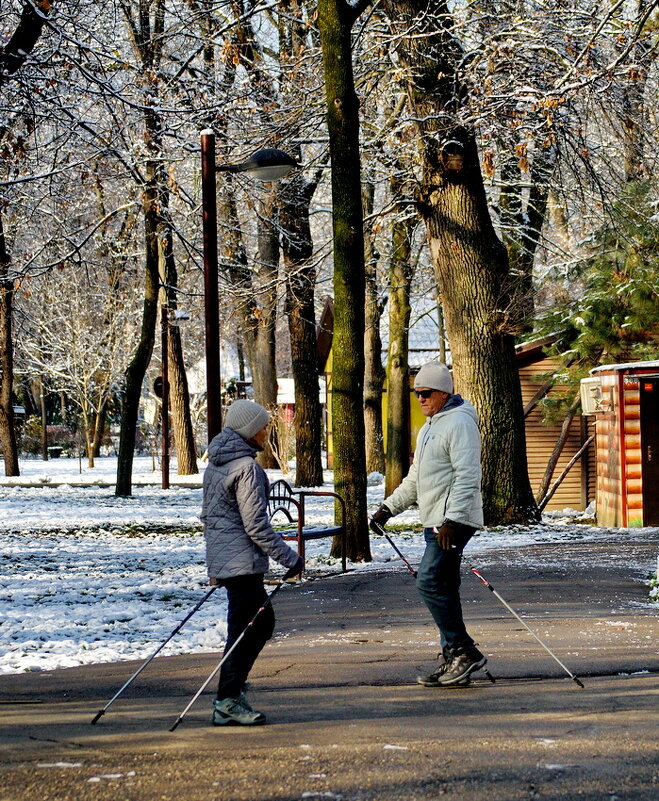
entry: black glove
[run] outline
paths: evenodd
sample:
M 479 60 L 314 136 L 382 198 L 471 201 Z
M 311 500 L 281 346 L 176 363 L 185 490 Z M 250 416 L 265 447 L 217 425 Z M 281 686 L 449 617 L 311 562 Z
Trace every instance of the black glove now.
M 301 574 L 304 569 L 305 563 L 302 557 L 298 556 L 296 563 L 292 567 L 288 569 L 283 578 L 284 581 L 286 581 L 297 576 Z
M 383 528 L 391 517 L 393 516 L 391 510 L 383 504 L 376 511 L 371 518 L 369 525 L 371 529 L 374 533 L 380 534 L 381 532 L 380 528 Z
M 436 528 L 436 539 L 439 547 L 444 550 L 449 550 L 453 547 L 457 546 L 459 541 L 458 532 L 459 534 L 459 525 L 450 520 L 446 519 L 438 530 Z

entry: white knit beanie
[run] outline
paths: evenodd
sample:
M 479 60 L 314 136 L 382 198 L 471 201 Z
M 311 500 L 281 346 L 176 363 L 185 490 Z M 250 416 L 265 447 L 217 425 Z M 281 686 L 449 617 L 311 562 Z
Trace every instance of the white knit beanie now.
M 264 407 L 257 403 L 249 400 L 240 399 L 234 401 L 229 407 L 225 417 L 225 425 L 233 430 L 238 434 L 245 439 L 250 439 L 262 429 L 263 429 L 270 419 L 270 414 Z
M 438 361 L 434 361 L 425 364 L 421 367 L 415 378 L 414 383 L 415 389 L 420 388 L 426 388 L 438 390 L 449 394 L 453 394 L 453 382 L 451 374 L 446 365 Z

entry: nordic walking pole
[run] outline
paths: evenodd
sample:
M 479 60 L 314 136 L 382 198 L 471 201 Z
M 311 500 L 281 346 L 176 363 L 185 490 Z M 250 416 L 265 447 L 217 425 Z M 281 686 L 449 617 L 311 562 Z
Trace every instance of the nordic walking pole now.
M 182 628 L 185 624 L 200 608 L 220 586 L 215 584 L 207 593 L 176 627 L 169 636 L 156 650 L 132 675 L 125 683 L 97 714 L 92 720 L 91 725 L 96 724 L 99 719 L 104 715 L 106 711 L 114 702 L 134 680 L 140 674 L 165 646 Z
M 415 571 L 410 563 L 396 545 L 390 536 L 386 532 L 383 526 L 376 522 L 376 526 L 382 534 L 388 541 L 396 553 L 406 565 L 409 571 L 415 579 L 417 576 L 417 571 Z M 487 668 L 483 668 L 484 673 L 490 682 L 494 684 L 496 681 Z
M 569 676 L 579 687 L 584 688 L 584 685 L 578 677 L 574 675 L 535 633 L 521 618 L 493 587 L 482 575 L 479 571 L 472 567 L 470 569 L 477 577 L 513 615 L 529 632 L 563 669 Z
M 271 603 L 273 598 L 286 582 L 282 581 L 276 587 L 268 596 L 256 613 L 229 649 L 223 656 L 221 660 L 209 675 L 188 704 L 178 717 L 169 730 L 172 733 L 182 721 L 184 717 L 195 702 L 221 668 L 224 663 L 234 650 L 255 622 L 259 616 L 267 607 Z
M 376 522 L 375 521 L 375 526 L 379 531 L 387 540 L 393 549 L 403 562 L 404 562 L 412 576 L 416 578 L 417 576 L 417 572 L 399 549 L 393 540 L 386 532 L 383 526 Z

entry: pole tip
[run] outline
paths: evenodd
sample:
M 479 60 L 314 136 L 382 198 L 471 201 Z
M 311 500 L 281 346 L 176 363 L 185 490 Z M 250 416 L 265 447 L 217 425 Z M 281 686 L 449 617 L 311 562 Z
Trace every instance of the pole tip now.
M 97 713 L 93 719 L 92 718 L 91 725 L 93 725 L 97 723 L 97 722 L 102 716 L 105 712 L 104 708 L 98 712 Z
M 574 676 L 573 675 L 573 679 L 577 685 L 581 688 L 585 688 L 583 683 L 582 682 L 578 677 Z

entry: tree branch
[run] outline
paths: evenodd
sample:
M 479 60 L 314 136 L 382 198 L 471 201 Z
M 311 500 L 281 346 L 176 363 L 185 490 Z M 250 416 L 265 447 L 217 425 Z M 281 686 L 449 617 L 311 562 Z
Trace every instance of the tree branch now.
M 52 8 L 50 0 L 37 0 L 33 3 L 27 0 L 24 5 L 18 25 L 16 29 L 5 47 L 0 49 L 0 86 L 7 81 L 9 77 L 16 73 L 26 61 L 34 48 L 41 34 L 45 21 L 45 17 Z

